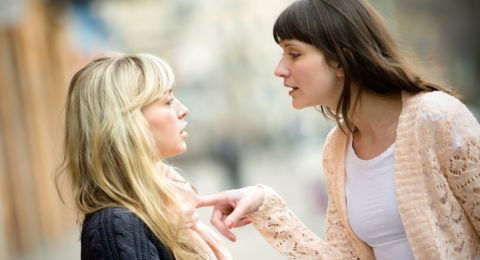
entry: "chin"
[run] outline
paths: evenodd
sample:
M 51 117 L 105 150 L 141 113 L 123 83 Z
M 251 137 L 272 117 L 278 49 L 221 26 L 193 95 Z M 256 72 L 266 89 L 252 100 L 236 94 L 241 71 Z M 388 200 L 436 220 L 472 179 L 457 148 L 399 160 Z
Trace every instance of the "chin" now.
M 167 153 L 166 151 L 161 154 L 160 157 L 163 158 L 168 158 L 177 156 L 182 154 L 186 152 L 187 148 L 187 146 L 188 145 L 184 144 L 174 149 L 170 149 Z
M 299 110 L 300 110 L 306 107 L 304 104 L 298 103 L 294 101 L 292 101 L 292 105 L 294 109 Z
M 187 150 L 187 145 L 185 144 L 181 147 L 180 147 L 176 155 L 180 155 L 186 152 Z

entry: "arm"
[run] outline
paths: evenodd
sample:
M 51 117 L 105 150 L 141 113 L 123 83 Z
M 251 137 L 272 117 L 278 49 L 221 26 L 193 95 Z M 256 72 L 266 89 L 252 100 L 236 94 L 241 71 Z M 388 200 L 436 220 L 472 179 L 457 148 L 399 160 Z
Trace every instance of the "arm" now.
M 436 141 L 439 145 L 435 146 L 441 159 L 442 170 L 446 175 L 447 180 L 453 193 L 462 206 L 463 209 L 473 226 L 477 235 L 480 235 L 480 126 L 478 122 L 469 110 L 458 100 L 450 97 L 450 99 L 442 103 L 448 103 L 448 108 L 444 110 L 445 104 L 438 104 L 436 110 L 443 113 L 448 116 L 436 121 Z
M 232 241 L 236 240 L 235 235 L 229 230 L 233 227 L 242 226 L 252 221 L 257 229 L 278 252 L 287 256 L 291 259 L 346 259 L 351 257 L 342 254 L 333 246 L 327 242 L 321 239 L 308 229 L 290 210 L 282 198 L 272 189 L 259 185 L 235 190 L 225 191 L 221 193 L 208 196 L 200 197 L 197 207 L 214 206 L 211 222 L 219 232 Z M 352 247 L 345 247 L 343 251 L 347 250 Z M 337 243 L 338 247 L 344 244 Z M 345 237 L 341 235 L 336 237 Z
M 137 217 L 126 209 L 122 208 L 108 208 L 98 211 L 87 217 L 83 225 L 81 240 L 81 259 L 147 259 L 151 260 L 166 259 L 173 259 L 170 254 L 169 250 L 157 240 L 153 236 L 144 223 Z
M 312 232 L 294 215 L 280 196 L 270 188 L 263 186 L 258 186 L 226 191 L 219 194 L 201 197 L 198 207 L 214 206 L 211 222 L 223 235 L 235 242 L 235 236 L 229 229 L 235 226 L 242 226 L 241 219 L 246 219 L 253 222 L 255 226 L 259 231 L 276 250 L 292 259 L 357 259 L 359 255 L 352 245 L 345 228 L 341 223 L 329 188 L 329 199 L 326 230 L 326 241 L 322 240 Z M 337 131 L 332 130 L 327 139 L 324 154 L 328 155 L 332 153 L 330 140 Z M 324 155 L 324 167 L 329 170 L 331 158 Z M 364 254 L 362 259 L 371 259 L 371 251 Z
M 325 240 L 322 240 L 313 233 L 289 210 L 282 198 L 271 189 L 266 188 L 264 204 L 257 213 L 252 214 L 253 221 L 262 234 L 277 250 L 293 259 L 301 258 L 330 259 L 374 259 L 373 254 L 370 248 L 360 241 L 349 236 L 349 233 L 341 220 L 340 214 L 337 209 L 335 192 L 338 192 L 333 184 L 335 174 L 342 174 L 336 170 L 344 162 L 340 159 L 339 153 L 343 152 L 345 144 L 346 138 L 337 128 L 333 128 L 327 136 L 324 147 L 322 159 L 324 170 L 328 180 L 328 202 Z
M 311 231 L 293 214 L 284 201 L 274 190 L 268 187 L 263 186 L 265 191 L 265 198 L 261 207 L 254 213 L 251 216 L 254 225 L 270 244 L 273 247 L 279 252 L 289 257 L 289 259 L 300 259 L 304 258 L 313 259 L 345 259 L 339 251 L 320 238 Z

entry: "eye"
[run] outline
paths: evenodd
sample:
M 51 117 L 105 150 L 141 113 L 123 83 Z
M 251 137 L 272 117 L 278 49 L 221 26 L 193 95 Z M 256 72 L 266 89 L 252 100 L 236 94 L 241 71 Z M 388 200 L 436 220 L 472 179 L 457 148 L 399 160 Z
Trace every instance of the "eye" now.
M 289 52 L 288 55 L 294 60 L 298 58 L 301 54 L 296 52 Z
M 174 100 L 173 96 L 172 98 L 169 98 L 166 103 L 168 106 L 172 105 Z

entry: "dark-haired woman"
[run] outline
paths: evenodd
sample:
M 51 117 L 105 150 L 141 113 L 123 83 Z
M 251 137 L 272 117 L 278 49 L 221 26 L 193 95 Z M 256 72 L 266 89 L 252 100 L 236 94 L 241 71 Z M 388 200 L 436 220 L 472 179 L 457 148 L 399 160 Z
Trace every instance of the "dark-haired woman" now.
M 262 185 L 227 191 L 203 198 L 199 206 L 214 206 L 212 224 L 229 239 L 236 240 L 230 229 L 252 220 L 256 227 L 275 249 L 292 259 L 480 259 L 480 125 L 473 115 L 447 88 L 425 81 L 405 63 L 381 18 L 370 4 L 363 0 L 300 0 L 288 7 L 278 18 L 274 27 L 274 39 L 285 52 L 275 70 L 275 75 L 282 78 L 296 109 L 318 106 L 326 117 L 336 121 L 337 125 L 327 137 L 323 154 L 323 166 L 328 182 L 328 205 L 325 240 L 320 238 L 309 230 L 288 208 L 282 198 L 270 188 Z

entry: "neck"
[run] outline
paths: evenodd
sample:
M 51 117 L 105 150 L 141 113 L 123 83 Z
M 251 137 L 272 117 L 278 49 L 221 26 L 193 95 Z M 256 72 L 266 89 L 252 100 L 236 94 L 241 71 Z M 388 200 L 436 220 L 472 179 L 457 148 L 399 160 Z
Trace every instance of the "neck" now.
M 356 135 L 360 135 L 369 139 L 373 140 L 384 137 L 386 135 L 395 135 L 397 125 L 402 106 L 401 94 L 394 94 L 386 96 L 381 96 L 364 90 L 359 99 L 357 105 L 352 116 L 351 114 L 352 121 L 356 128 L 355 133 Z

